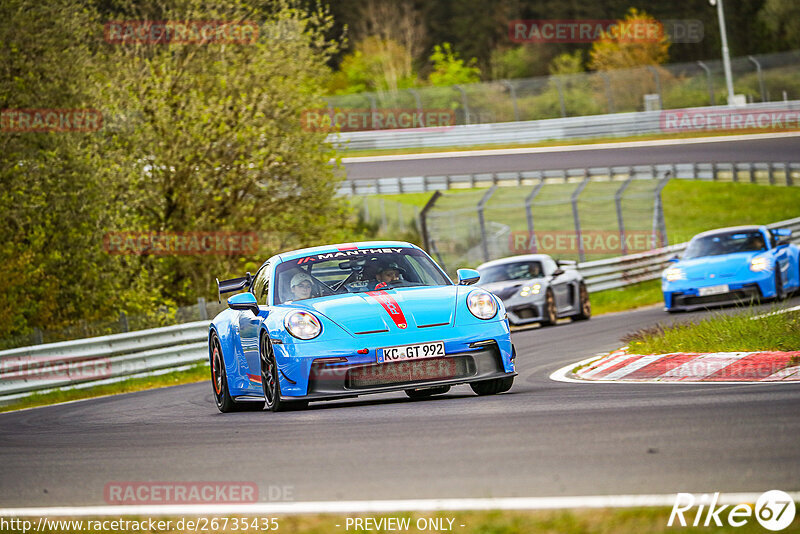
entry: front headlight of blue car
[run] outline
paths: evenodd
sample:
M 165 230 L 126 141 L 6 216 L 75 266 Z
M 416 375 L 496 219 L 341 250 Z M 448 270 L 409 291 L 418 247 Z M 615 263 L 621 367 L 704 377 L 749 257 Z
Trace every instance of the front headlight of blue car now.
M 467 297 L 467 306 L 471 313 L 477 318 L 487 320 L 495 316 L 497 312 L 497 305 L 495 300 L 489 292 L 481 289 L 476 289 L 469 293 Z
M 285 326 L 288 332 L 293 336 L 302 340 L 307 340 L 317 337 L 321 332 L 322 328 L 320 322 L 313 314 L 302 311 L 296 311 L 287 315 L 284 321 Z
M 764 256 L 760 256 L 752 259 L 750 265 L 750 270 L 754 272 L 758 272 L 765 271 L 770 269 L 770 265 L 769 258 Z
M 670 267 L 663 272 L 663 278 L 668 282 L 672 282 L 686 279 L 686 275 L 682 268 L 676 267 Z

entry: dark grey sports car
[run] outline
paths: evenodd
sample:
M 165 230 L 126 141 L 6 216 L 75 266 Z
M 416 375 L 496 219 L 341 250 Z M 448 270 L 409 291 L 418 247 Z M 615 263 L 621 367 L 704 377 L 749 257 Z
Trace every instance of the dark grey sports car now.
M 531 254 L 505 258 L 484 263 L 477 268 L 481 275 L 478 285 L 495 294 L 504 302 L 510 324 L 521 325 L 539 322 L 544 326 L 555 324 L 559 318 L 570 317 L 574 320 L 588 320 L 592 314 L 588 292 L 582 277 L 575 267 L 575 262 L 567 261 L 555 261 L 550 256 L 542 254 Z

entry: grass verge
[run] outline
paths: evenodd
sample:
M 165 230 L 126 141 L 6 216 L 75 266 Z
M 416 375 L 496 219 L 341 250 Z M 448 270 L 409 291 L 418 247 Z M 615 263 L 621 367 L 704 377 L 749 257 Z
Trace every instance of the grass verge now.
M 661 280 L 657 279 L 636 284 L 617 289 L 605 290 L 589 294 L 593 315 L 600 315 L 608 313 L 630 310 L 663 302 L 663 296 L 661 290 Z
M 450 531 L 462 534 L 513 534 L 536 533 L 581 534 L 629 534 L 674 532 L 676 528 L 683 534 L 750 533 L 765 531 L 751 514 L 742 527 L 667 526 L 671 509 L 659 507 L 650 508 L 553 510 L 543 511 L 513 511 L 414 513 L 355 515 L 308 515 L 276 517 L 279 532 L 288 532 L 294 534 L 332 534 L 358 531 L 385 532 L 441 532 Z M 367 517 L 378 522 L 384 518 L 403 521 L 404 529 L 371 528 L 355 528 L 353 520 Z M 169 521 L 168 527 L 158 532 L 187 532 L 189 528 L 177 529 L 179 521 L 185 526 L 188 519 L 197 524 L 197 518 L 159 517 L 159 521 Z M 108 518 L 87 518 L 82 520 L 83 529 L 66 528 L 57 532 L 104 532 L 97 529 L 88 528 L 96 521 L 108 520 Z M 223 527 L 224 518 L 214 520 L 205 518 L 206 525 L 216 525 L 215 532 L 245 532 Z M 783 532 L 788 534 L 800 532 L 800 519 L 796 519 Z M 688 525 L 692 525 L 695 509 L 683 514 Z M 257 521 L 258 525 L 267 518 L 250 518 L 247 522 Z M 720 520 L 726 525 L 727 511 L 720 515 Z M 438 520 L 442 528 L 435 528 L 436 524 L 427 520 Z M 144 517 L 134 517 L 130 520 L 147 521 Z M 233 518 L 229 518 L 228 526 L 233 525 Z M 36 518 L 30 519 L 35 527 Z M 123 529 L 119 532 L 135 532 Z M 247 532 L 259 532 L 249 528 Z M 238 518 L 241 523 L 246 518 Z M 55 532 L 50 529 L 42 532 Z
M 66 389 L 32 395 L 11 401 L 7 404 L 0 405 L 0 412 L 4 412 L 77 400 L 116 394 L 133 392 L 202 381 L 211 379 L 208 363 L 203 363 L 186 370 L 174 371 L 155 376 L 132 378 L 114 383 L 80 388 Z
M 446 146 L 438 147 L 430 147 L 387 149 L 374 149 L 352 150 L 343 149 L 338 152 L 341 157 L 365 157 L 372 156 L 453 152 L 480 150 L 547 147 L 598 144 L 605 143 L 657 140 L 680 139 L 711 137 L 722 137 L 734 135 L 759 134 L 776 132 L 766 132 L 762 129 L 751 129 L 749 130 L 718 131 L 683 132 L 672 134 L 665 133 L 619 137 L 614 136 L 593 138 L 583 138 L 560 140 L 550 140 L 533 143 L 511 143 L 483 144 L 468 146 L 450 147 Z M 795 130 L 780 130 L 780 133 L 789 132 Z
M 777 307 L 765 312 L 747 308 L 735 314 L 716 313 L 699 321 L 690 321 L 667 326 L 661 324 L 634 333 L 623 338 L 630 348 L 629 352 L 641 354 L 660 354 L 676 352 L 708 352 L 793 351 L 800 350 L 800 312 L 776 313 Z

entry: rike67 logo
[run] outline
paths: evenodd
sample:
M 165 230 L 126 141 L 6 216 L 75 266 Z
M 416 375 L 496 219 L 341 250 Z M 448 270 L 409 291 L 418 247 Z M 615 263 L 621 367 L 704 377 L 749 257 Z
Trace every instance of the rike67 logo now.
M 666 526 L 671 527 L 676 524 L 681 526 L 706 527 L 713 526 L 722 527 L 725 522 L 732 527 L 741 527 L 748 523 L 754 515 L 758 522 L 763 528 L 773 531 L 779 531 L 788 527 L 795 518 L 796 508 L 792 496 L 780 490 L 770 490 L 759 496 L 754 505 L 741 503 L 733 505 L 720 503 L 720 494 L 716 492 L 712 495 L 704 494 L 699 499 L 689 493 L 678 493 Z

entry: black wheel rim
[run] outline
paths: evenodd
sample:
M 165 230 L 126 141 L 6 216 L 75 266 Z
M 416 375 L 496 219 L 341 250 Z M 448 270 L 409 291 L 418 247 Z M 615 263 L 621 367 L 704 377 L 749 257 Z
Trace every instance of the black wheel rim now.
M 213 347 L 212 350 L 212 383 L 214 388 L 215 396 L 219 399 L 223 393 L 223 377 L 221 353 L 218 343 L 215 338 L 212 342 Z
M 266 340 L 263 340 L 261 350 L 261 370 L 262 386 L 264 391 L 266 403 L 270 406 L 273 405 L 276 395 L 276 385 L 275 370 Z

